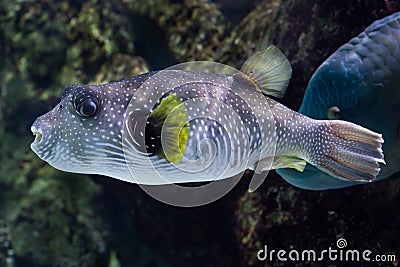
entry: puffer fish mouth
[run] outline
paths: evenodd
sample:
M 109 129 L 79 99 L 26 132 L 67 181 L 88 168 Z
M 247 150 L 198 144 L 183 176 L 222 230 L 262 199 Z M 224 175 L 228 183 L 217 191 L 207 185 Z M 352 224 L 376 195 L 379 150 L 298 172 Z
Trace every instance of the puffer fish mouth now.
M 35 138 L 33 142 L 34 143 L 40 143 L 42 141 L 43 133 L 41 129 L 38 129 L 34 126 L 32 126 L 31 129 L 32 132 L 35 137 Z

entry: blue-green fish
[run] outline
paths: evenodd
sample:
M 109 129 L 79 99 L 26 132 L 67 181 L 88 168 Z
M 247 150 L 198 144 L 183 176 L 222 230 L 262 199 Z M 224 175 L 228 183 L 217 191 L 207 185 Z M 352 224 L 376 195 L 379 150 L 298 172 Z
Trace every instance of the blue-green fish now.
M 383 134 L 385 141 L 383 148 L 386 162 L 376 180 L 388 177 L 400 170 L 400 11 L 375 22 L 368 27 L 361 33 L 342 46 L 334 53 L 316 70 L 309 83 L 299 112 L 307 116 L 317 119 L 340 119 L 353 122 Z M 308 164 L 302 173 L 289 169 L 281 169 L 277 171 L 285 180 L 296 186 L 307 189 L 329 189 L 345 187 L 361 183 L 357 182 L 348 183 L 337 179 Z
M 145 74 L 116 82 L 100 85 L 70 85 L 64 90 L 60 103 L 51 111 L 35 120 L 31 129 L 36 137 L 31 147 L 36 154 L 55 168 L 70 172 L 104 175 L 131 182 L 150 185 L 190 182 L 212 181 L 231 177 L 247 169 L 254 170 L 259 173 L 280 167 L 286 167 L 303 170 L 307 162 L 337 178 L 347 181 L 373 181 L 380 170 L 379 164 L 384 163 L 381 145 L 383 141 L 382 135 L 352 123 L 336 120 L 315 120 L 293 111 L 261 93 L 281 98 L 290 80 L 292 70 L 290 64 L 282 52 L 273 45 L 251 57 L 243 64 L 241 71 L 228 74 L 209 73 L 192 70 L 169 69 Z M 161 174 L 161 178 L 156 177 L 155 173 Z

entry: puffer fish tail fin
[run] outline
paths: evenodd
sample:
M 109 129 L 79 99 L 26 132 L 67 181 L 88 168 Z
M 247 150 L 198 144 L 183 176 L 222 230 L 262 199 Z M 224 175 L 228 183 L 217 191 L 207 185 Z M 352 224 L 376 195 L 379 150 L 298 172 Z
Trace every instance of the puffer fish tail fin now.
M 292 71 L 291 65 L 283 53 L 275 46 L 272 45 L 264 50 L 255 54 L 246 60 L 241 68 L 241 72 L 243 73 L 259 87 L 264 94 L 279 97 L 283 97 L 291 77 Z
M 336 120 L 328 120 L 324 121 L 319 121 L 327 127 L 328 140 L 322 143 L 320 149 L 310 161 L 313 165 L 322 170 L 337 178 L 350 181 L 370 182 L 374 180 L 380 171 L 379 163 L 385 163 L 383 152 L 381 148 L 383 141 L 382 135 L 374 132 L 363 127 L 349 122 Z

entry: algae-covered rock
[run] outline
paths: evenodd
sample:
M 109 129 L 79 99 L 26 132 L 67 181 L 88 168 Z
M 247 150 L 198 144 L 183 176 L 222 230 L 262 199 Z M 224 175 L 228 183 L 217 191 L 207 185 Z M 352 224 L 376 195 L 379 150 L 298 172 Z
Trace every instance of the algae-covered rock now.
M 59 3 L 44 0 L 36 1 L 24 0 L 26 1 L 10 1 L 6 0 L 2 2 L 3 15 L 1 28 L 4 32 L 4 44 L 7 55 L 5 60 L 7 64 L 12 63 L 16 64 L 16 71 L 26 79 L 30 79 L 40 84 L 44 82 L 51 83 L 58 74 L 63 64 L 63 55 L 66 51 L 67 45 L 65 33 L 66 25 L 77 10 L 67 2 Z
M 394 211 L 399 208 L 399 179 L 389 179 L 373 185 L 354 187 L 346 189 L 323 192 L 315 192 L 299 190 L 279 181 L 280 178 L 275 175 L 269 179 L 267 184 L 261 187 L 256 193 L 244 195 L 240 201 L 236 213 L 239 225 L 237 230 L 244 262 L 246 266 L 282 266 L 285 262 L 279 262 L 275 256 L 273 261 L 260 261 L 257 257 L 257 252 L 267 245 L 269 250 L 276 250 L 283 249 L 289 251 L 294 248 L 299 251 L 312 249 L 319 252 L 330 247 L 337 249 L 336 243 L 339 238 L 343 238 L 347 241 L 348 249 L 370 250 L 377 254 L 399 254 L 399 233 L 397 229 L 400 219 Z M 330 259 L 325 259 L 328 263 Z
M 0 163 L 0 228 L 5 229 L 0 235 L 0 266 L 57 266 L 91 266 L 95 266 L 109 252 L 107 223 L 100 217 L 101 213 L 93 203 L 93 199 L 100 194 L 100 188 L 86 176 L 68 174 L 57 171 L 36 157 L 29 149 L 29 144 L 34 140 L 29 129 L 35 117 L 46 111 L 54 105 L 60 96 L 63 88 L 67 83 L 80 80 L 74 69 L 77 65 L 66 67 L 67 61 L 65 56 L 72 43 L 69 39 L 67 29 L 73 18 L 79 15 L 82 7 L 73 2 L 63 1 L 4 1 L 0 2 L 1 24 L 0 36 L 1 40 L 0 99 Z M 63 73 L 62 69 L 72 69 L 74 79 L 69 80 Z M 105 61 L 114 55 L 103 53 L 100 62 Z M 97 73 L 99 65 L 93 65 L 92 70 L 86 73 Z M 105 31 L 110 35 L 115 35 L 112 31 Z
M 78 13 L 69 21 L 66 31 L 66 38 L 70 44 L 66 52 L 66 64 L 63 71 L 67 73 L 73 70 L 75 74 L 79 77 L 81 81 L 88 81 L 87 79 L 97 71 L 96 67 L 117 52 L 122 52 L 130 54 L 133 53 L 134 49 L 132 26 L 129 24 L 129 20 L 114 8 L 115 1 L 108 1 L 90 0 L 83 3 Z
M 56 261 L 58 266 L 94 266 L 101 256 L 106 253 L 107 245 L 106 238 L 108 234 L 100 215 L 93 207 L 91 202 L 94 196 L 98 194 L 100 188 L 89 179 L 71 175 L 66 176 L 56 171 L 51 170 L 49 165 L 38 170 L 39 179 L 35 179 L 30 186 L 28 192 L 21 200 L 19 209 L 14 211 L 9 218 L 8 224 L 12 238 L 12 245 L 16 255 L 29 259 L 41 265 L 53 265 Z
M 231 29 L 230 23 L 223 15 L 216 4 L 210 1 L 199 0 L 193 1 L 186 0 L 180 3 L 170 4 L 166 1 L 126 1 L 133 11 L 139 12 L 148 16 L 154 20 L 167 36 L 168 47 L 178 61 L 208 60 L 213 61 L 217 60 L 220 56 L 221 52 L 221 47 L 228 48 L 227 44 L 225 40 Z
M 20 137 L 18 132 L 11 136 L 10 132 L 6 131 L 2 139 L 6 145 L 1 147 L 0 159 L 2 163 L 0 169 L 1 176 L 0 183 L 0 227 L 7 230 L 3 239 L 7 254 L 2 253 L 0 248 L 0 263 L 4 263 L 1 255 L 7 255 L 6 262 L 11 261 L 22 267 L 21 262 L 30 261 L 35 262 L 39 266 L 47 266 L 57 262 L 62 266 L 91 266 L 107 252 L 107 229 L 99 211 L 93 204 L 93 198 L 99 195 L 101 189 L 87 177 L 62 173 L 45 164 L 27 151 L 26 147 L 29 146 L 30 138 Z M 8 254 L 12 251 L 12 255 Z
M 247 1 L 245 5 L 254 7 L 239 23 L 228 18 L 221 7 L 229 1 L 174 1 L 162 0 L 140 1 L 119 0 L 105 1 L 96 0 L 74 1 L 26 0 L 20 1 L 2 0 L 0 6 L 0 153 L 0 266 L 207 266 L 243 266 L 281 264 L 257 261 L 256 252 L 265 245 L 275 249 L 286 248 L 324 248 L 334 245 L 339 236 L 345 238 L 351 247 L 364 248 L 380 252 L 399 252 L 398 211 L 400 179 L 389 179 L 376 184 L 326 192 L 307 192 L 290 186 L 273 173 L 255 193 L 245 193 L 247 181 L 242 181 L 234 191 L 215 203 L 195 209 L 179 209 L 162 204 L 146 195 L 138 186 L 121 182 L 114 179 L 62 173 L 50 167 L 30 152 L 29 145 L 33 138 L 30 134 L 29 127 L 37 116 L 47 111 L 57 103 L 64 87 L 71 83 L 103 83 L 135 75 L 175 61 L 211 60 L 239 67 L 243 61 L 255 52 L 273 44 L 280 48 L 289 58 L 293 66 L 293 76 L 283 103 L 294 109 L 299 107 L 308 81 L 314 71 L 326 57 L 373 21 L 399 9 L 395 1 L 374 0 L 370 1 L 356 0 L 349 2 L 334 0 L 323 1 L 293 0 Z M 243 1 L 234 1 L 237 6 Z
M 273 261 L 259 261 L 256 253 L 266 245 L 270 250 L 289 249 L 314 249 L 318 251 L 331 247 L 336 248 L 336 241 L 340 238 L 345 238 L 352 249 L 370 249 L 376 253 L 399 254 L 400 232 L 395 229 L 400 222 L 400 218 L 396 212 L 399 208 L 399 193 L 400 177 L 394 177 L 378 183 L 338 190 L 319 192 L 304 191 L 293 187 L 284 182 L 279 176 L 272 172 L 259 190 L 254 193 L 245 195 L 239 200 L 236 215 L 238 219 L 238 227 L 237 232 L 242 250 L 244 266 L 283 266 L 285 262 Z M 313 72 L 322 62 L 340 46 L 356 35 L 375 20 L 396 11 L 387 5 L 385 1 L 357 1 L 347 2 L 333 1 L 268 1 L 263 4 L 265 8 L 260 10 L 257 8 L 245 18 L 246 23 L 238 26 L 244 29 L 240 36 L 246 36 L 246 30 L 251 34 L 262 33 L 258 41 L 276 44 L 288 56 L 293 68 L 293 76 L 282 103 L 296 110 L 300 106 L 304 91 Z M 260 21 L 259 13 L 270 12 L 270 17 L 264 19 L 270 24 L 261 23 L 265 28 L 254 23 Z M 252 43 L 240 40 L 244 47 L 257 47 L 258 43 Z M 297 265 L 302 266 L 303 262 Z
M 295 110 L 299 108 L 308 82 L 315 69 L 332 53 L 351 38 L 361 32 L 364 28 L 377 19 L 385 16 L 396 11 L 394 4 L 389 7 L 385 4 L 390 1 L 367 1 L 358 0 L 345 2 L 336 0 L 320 1 L 308 1 L 290 0 L 286 1 L 272 0 L 261 2 L 236 26 L 229 39 L 237 53 L 228 53 L 223 57 L 226 62 L 234 61 L 233 63 L 242 61 L 255 52 L 260 50 L 269 45 L 273 44 L 280 48 L 288 58 L 293 68 L 293 75 L 285 96 L 282 102 Z
M 199 0 L 200 1 L 186 1 L 181 5 L 177 6 L 175 10 L 169 17 L 165 16 L 160 18 L 159 22 L 166 30 L 169 40 L 169 46 L 176 56 L 178 60 L 182 61 L 203 60 L 215 61 L 219 58 L 218 52 L 224 44 L 224 40 L 228 33 L 230 26 L 227 20 L 218 9 L 216 4 L 211 2 Z
M 118 80 L 148 72 L 149 68 L 147 62 L 143 58 L 138 56 L 134 57 L 127 54 L 116 53 L 111 58 L 111 59 L 102 64 L 98 72 L 91 83 L 98 84 L 110 82 Z

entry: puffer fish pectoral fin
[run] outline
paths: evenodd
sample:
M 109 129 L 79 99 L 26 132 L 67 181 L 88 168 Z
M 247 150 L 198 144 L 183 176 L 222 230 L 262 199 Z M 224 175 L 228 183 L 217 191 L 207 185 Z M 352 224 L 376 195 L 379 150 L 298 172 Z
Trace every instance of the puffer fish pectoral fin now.
M 264 94 L 279 97 L 283 97 L 291 77 L 292 71 L 291 65 L 283 53 L 275 46 L 272 45 L 264 50 L 255 54 L 246 60 L 241 68 L 241 72 L 245 74 L 248 78 L 256 84 Z
M 273 164 L 273 169 L 282 168 L 291 168 L 296 170 L 300 172 L 303 172 L 306 166 L 306 162 L 307 163 L 305 160 L 295 156 L 284 155 L 284 156 L 275 157 Z
M 151 136 L 150 138 L 146 138 L 146 140 L 150 140 L 154 143 L 152 147 L 158 148 L 154 152 L 169 162 L 176 164 L 180 162 L 183 157 L 183 154 L 185 150 L 186 144 L 189 134 L 189 125 L 187 121 L 188 117 L 184 106 L 176 94 L 171 94 L 162 99 L 160 103 L 149 116 L 150 127 L 146 127 L 146 136 Z M 147 129 L 151 129 L 148 133 Z
M 284 168 L 292 168 L 300 172 L 303 172 L 306 166 L 306 161 L 296 156 L 284 155 L 280 156 L 270 157 L 263 159 L 262 159 L 258 162 L 256 170 L 255 169 L 256 173 L 261 173 L 261 172 L 273 169 Z

